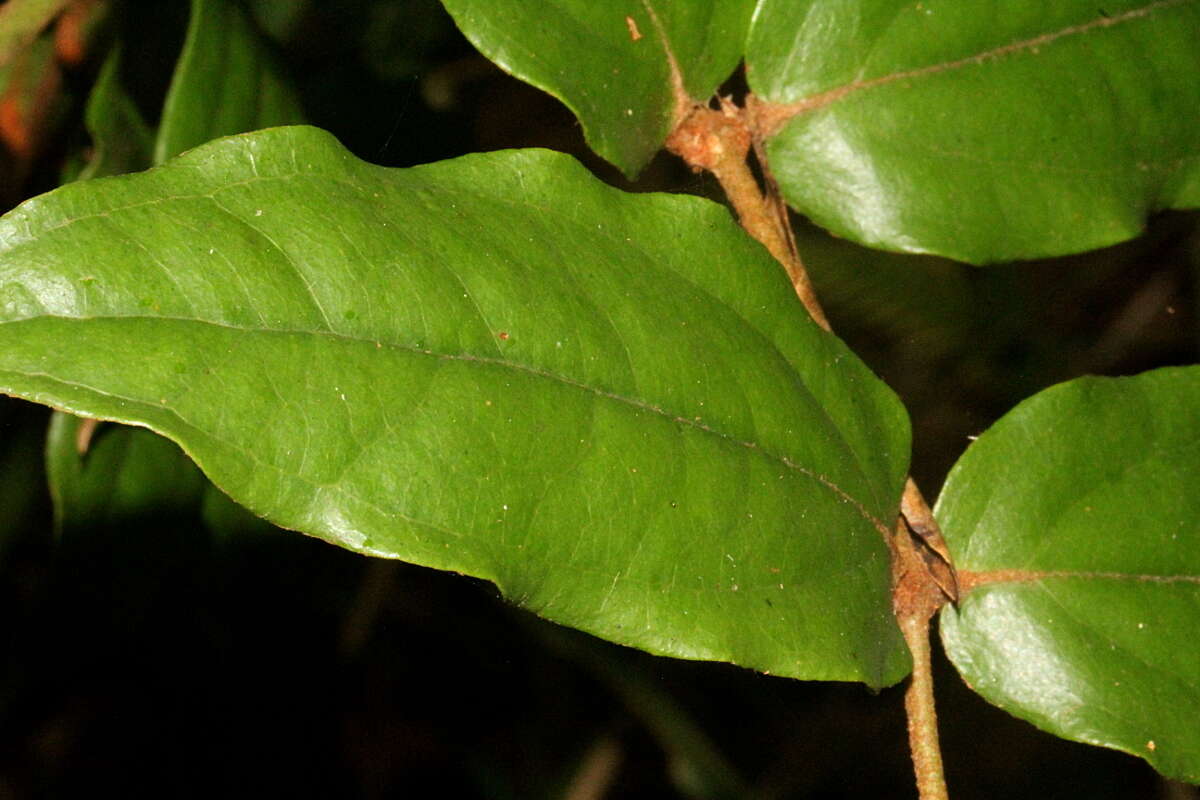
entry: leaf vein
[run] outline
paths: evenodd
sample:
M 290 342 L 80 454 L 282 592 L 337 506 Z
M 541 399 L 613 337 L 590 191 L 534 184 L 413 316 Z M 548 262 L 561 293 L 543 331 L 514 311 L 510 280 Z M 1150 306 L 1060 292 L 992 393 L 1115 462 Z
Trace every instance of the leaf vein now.
M 1111 16 L 1101 16 L 1089 21 L 1003 45 L 958 59 L 895 72 L 865 80 L 859 80 L 789 103 L 780 104 L 760 103 L 759 117 L 763 136 L 773 136 L 794 116 L 816 110 L 837 102 L 852 94 L 870 90 L 901 81 L 918 79 L 941 73 L 978 65 L 1021 53 L 1033 51 L 1062 39 L 1144 18 L 1163 10 L 1197 1 L 1195 0 L 1157 0 L 1144 6 Z
M 1052 578 L 1062 578 L 1096 580 L 1116 580 L 1168 584 L 1182 583 L 1200 585 L 1200 575 L 1161 575 L 1117 572 L 1113 571 L 1032 570 L 1024 569 L 1007 569 L 1003 570 L 973 571 L 959 570 L 959 582 L 964 594 L 977 587 L 999 583 L 1026 583 Z
M 382 343 L 387 348 L 443 360 L 485 364 L 512 370 L 552 381 L 651 413 L 675 423 L 715 436 L 731 444 L 759 452 L 789 469 L 819 483 L 842 500 L 854 506 L 861 515 L 886 537 L 889 528 L 871 513 L 865 504 L 844 490 L 825 475 L 795 462 L 786 456 L 763 448 L 756 442 L 744 440 L 716 429 L 702 422 L 674 413 L 654 403 L 591 386 L 576 379 L 537 367 L 509 360 L 466 353 L 442 353 L 396 343 Z M 268 328 L 252 328 L 216 321 L 173 317 L 129 315 L 125 316 L 89 317 L 90 320 L 106 319 L 126 321 L 179 322 L 212 326 L 252 334 L 265 334 L 289 336 L 314 336 L 367 345 L 373 350 L 378 348 L 379 341 L 331 331 L 311 331 Z M 104 395 L 137 403 L 145 403 L 145 399 L 124 397 L 67 381 L 60 381 L 66 385 L 78 386 Z M 61 380 L 48 374 L 27 372 L 21 374 L 41 376 Z M 79 318 L 45 316 L 79 322 Z M 18 320 L 11 325 L 30 320 Z

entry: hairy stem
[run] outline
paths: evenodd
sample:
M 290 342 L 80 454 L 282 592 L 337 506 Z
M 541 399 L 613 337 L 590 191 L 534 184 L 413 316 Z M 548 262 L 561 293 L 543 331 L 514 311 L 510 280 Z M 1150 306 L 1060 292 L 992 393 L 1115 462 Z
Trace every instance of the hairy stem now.
M 946 800 L 947 794 L 939 745 L 933 686 L 929 632 L 930 620 L 949 597 L 930 572 L 928 546 L 902 515 L 898 520 L 890 544 L 892 559 L 894 612 L 913 661 L 913 671 L 905 698 L 911 754 L 920 800 Z
M 739 108 L 723 100 L 721 110 L 698 106 L 678 124 L 666 143 L 667 149 L 683 158 L 695 171 L 708 170 L 716 177 L 745 230 L 765 247 L 785 269 L 799 298 L 812 318 L 825 330 L 830 330 L 830 325 L 817 299 L 814 289 L 796 249 L 785 207 L 775 191 L 762 191 L 750 168 L 748 158 L 753 136 Z M 766 165 L 762 163 L 764 175 L 769 175 Z
M 930 656 L 929 625 L 933 615 L 946 601 L 957 602 L 959 589 L 954 565 L 927 503 L 911 477 L 906 481 L 895 531 L 888 540 L 892 563 L 894 613 L 913 658 L 913 673 L 905 699 L 912 759 L 921 800 L 946 800 L 947 794 L 938 740 Z M 667 149 L 681 157 L 695 171 L 708 170 L 716 177 L 745 230 L 763 245 L 786 270 L 798 296 L 812 318 L 825 330 L 831 330 L 796 248 L 786 208 L 766 160 L 758 109 L 751 95 L 749 108 L 740 108 L 722 97 L 719 109 L 697 104 L 686 114 L 677 114 L 678 121 L 666 143 Z M 748 158 L 753 145 L 762 175 L 762 186 L 751 171 Z M 686 96 L 676 80 L 676 98 Z
M 905 697 L 910 747 L 919 796 L 923 800 L 948 800 L 938 735 L 931 664 L 928 617 L 908 616 L 899 620 L 905 640 L 913 657 L 913 672 Z

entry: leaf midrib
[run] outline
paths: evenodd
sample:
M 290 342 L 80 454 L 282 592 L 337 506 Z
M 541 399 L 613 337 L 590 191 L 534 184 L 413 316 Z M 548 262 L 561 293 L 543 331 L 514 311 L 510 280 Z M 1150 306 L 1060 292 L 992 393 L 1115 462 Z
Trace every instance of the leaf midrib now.
M 299 280 L 328 327 L 323 331 L 277 329 L 268 327 L 249 328 L 216 321 L 173 316 L 111 315 L 90 315 L 87 319 L 136 319 L 165 320 L 216 325 L 242 331 L 302 335 L 323 335 L 358 342 L 376 342 L 337 331 L 304 273 L 286 248 L 281 247 L 267 232 L 221 202 L 218 196 L 233 188 L 267 182 L 286 181 L 294 178 L 328 180 L 361 193 L 364 187 L 335 173 L 298 169 L 278 174 L 259 175 L 256 166 L 254 175 L 214 187 L 207 191 L 177 193 L 122 204 L 78 215 L 71 215 L 39 228 L 37 237 L 90 219 L 114 218 L 129 210 L 174 201 L 203 199 L 212 202 L 218 211 L 262 237 L 287 263 Z M 841 499 L 852 504 L 887 539 L 889 528 L 870 512 L 866 504 L 820 473 L 805 468 L 752 442 L 707 427 L 690 419 L 624 395 L 612 393 L 611 398 L 706 431 L 735 444 L 761 451 L 789 469 L 800 472 L 821 483 Z M 587 226 L 588 234 L 634 249 L 649 263 L 659 262 L 636 241 L 617 236 L 607 226 L 594 229 Z M 601 391 L 568 377 L 541 371 L 536 367 L 498 359 L 491 362 L 574 385 L 580 389 L 602 395 Z M 694 290 L 721 306 L 727 306 L 726 301 L 687 275 L 671 267 L 666 268 L 674 280 L 681 280 Z M 825 415 L 848 456 L 853 460 L 855 470 L 866 483 L 870 483 L 859 453 L 841 436 L 838 425 Z M 520 200 L 504 196 L 493 196 L 492 201 L 524 210 L 532 209 L 547 213 L 555 211 L 551 206 L 532 203 L 527 197 Z M 771 339 L 759 326 L 733 310 L 754 333 L 769 343 Z M 6 242 L 8 247 L 21 247 L 36 236 L 28 230 L 24 237 Z M 452 354 L 438 354 L 413 347 L 412 351 L 445 358 L 457 358 Z M 488 363 L 487 356 L 471 356 L 479 363 Z M 404 345 L 385 342 L 390 348 L 407 349 Z M 437 191 L 443 187 L 425 185 L 427 191 Z M 578 226 L 579 221 L 568 216 L 564 220 Z M 117 176 L 106 180 L 122 180 L 133 176 Z M 129 237 L 140 246 L 145 246 L 137 237 Z M 472 296 L 481 320 L 485 318 Z M 462 283 L 458 275 L 451 270 L 456 280 Z M 413 170 L 437 166 L 423 165 Z M 779 354 L 790 365 L 790 360 Z
M 467 353 L 458 354 L 446 353 L 332 331 L 315 331 L 243 326 L 209 320 L 169 316 L 131 315 L 95 315 L 84 318 L 53 315 L 42 315 L 0 324 L 13 325 L 36 320 L 61 320 L 77 323 L 99 320 L 169 322 L 204 325 L 251 334 L 328 338 L 358 345 L 369 345 L 372 350 L 383 348 L 442 360 L 486 364 L 549 380 L 656 415 L 662 418 L 719 438 L 727 443 L 758 452 L 782 466 L 814 481 L 843 501 L 851 503 L 863 517 L 886 536 L 887 528 L 862 502 L 825 476 L 755 442 L 745 440 L 643 400 L 591 386 L 579 380 L 538 367 L 511 360 Z M 145 399 L 122 396 L 66 381 L 59 381 L 133 403 L 144 404 Z M 177 411 L 166 406 L 154 406 L 160 410 L 169 410 L 178 417 Z M 192 428 L 196 427 L 180 417 L 180 421 Z M 35 374 L 9 370 L 24 375 Z M 55 377 L 44 373 L 35 373 L 47 377 Z
M 817 110 L 838 102 L 851 95 L 901 81 L 918 79 L 992 61 L 1045 46 L 1064 38 L 1082 34 L 1098 28 L 1107 28 L 1145 17 L 1162 10 L 1191 3 L 1197 0 L 1156 0 L 1156 1 L 1111 17 L 1099 17 L 1090 21 L 1003 45 L 954 60 L 896 72 L 865 80 L 859 80 L 789 103 L 759 102 L 760 118 L 766 136 L 774 135 L 795 116 Z
M 1168 584 L 1200 584 L 1200 575 L 1163 575 L 1096 570 L 1046 570 L 1010 569 L 975 571 L 960 569 L 958 573 L 959 581 L 964 595 L 976 588 L 989 585 L 1002 584 L 1030 583 L 1046 579 L 1110 580 Z

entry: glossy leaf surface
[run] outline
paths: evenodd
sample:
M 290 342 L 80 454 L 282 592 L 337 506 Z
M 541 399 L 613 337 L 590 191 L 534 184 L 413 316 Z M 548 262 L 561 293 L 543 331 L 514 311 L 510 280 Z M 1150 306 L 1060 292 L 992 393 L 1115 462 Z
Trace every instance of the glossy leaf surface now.
M 974 263 L 1070 253 L 1108 245 L 1137 235 L 1151 211 L 1200 206 L 1200 128 L 1194 124 L 1200 99 L 1200 2 L 1189 0 L 1132 1 L 1098 5 L 1077 0 L 1050 4 L 1013 0 L 984 6 L 943 0 L 916 3 L 767 0 L 760 4 L 745 51 L 750 88 L 788 121 L 767 145 L 772 168 L 789 203 L 835 233 L 875 247 L 944 255 Z
M 1196 643 L 1200 610 L 1200 367 L 1156 370 L 1133 378 L 1076 380 L 1042 392 L 1014 409 L 974 443 L 951 472 L 936 511 L 968 592 L 959 609 L 942 612 L 942 635 L 946 651 L 969 684 L 988 700 L 1060 736 L 1119 749 L 1143 757 L 1167 776 L 1200 782 L 1200 728 L 1195 721 L 1200 702 L 1200 663 Z
M 155 164 L 216 137 L 252 130 L 270 119 L 270 124 L 286 124 L 302 122 L 304 118 L 299 102 L 244 13 L 230 0 L 192 0 L 191 15 L 186 41 L 174 74 L 165 104 L 154 155 Z
M 908 456 L 908 422 L 897 400 L 842 344 L 807 321 L 783 275 L 718 205 L 692 197 L 627 195 L 600 184 L 569 157 L 542 151 L 499 152 L 404 171 L 360 163 L 320 130 L 286 127 L 214 142 L 149 173 L 72 185 L 24 204 L 0 225 L 0 383 L 3 391 L 80 413 L 146 426 L 178 441 L 216 483 L 253 512 L 352 549 L 488 578 L 512 600 L 551 619 L 661 654 L 723 660 L 796 677 L 888 683 L 903 677 L 908 660 L 890 611 L 887 553 L 879 529 L 894 517 Z
M 55 413 L 47 441 L 47 471 L 58 526 L 86 528 L 89 522 L 121 515 L 216 507 L 225 502 L 177 447 L 145 431 L 122 426 L 105 426 L 98 450 L 80 454 L 75 434 L 81 422 L 70 415 Z M 290 123 L 298 112 L 294 102 L 246 105 L 245 88 L 261 84 L 267 54 L 253 33 L 225 3 L 203 2 L 193 4 L 189 41 L 178 62 L 173 97 L 164 110 L 161 126 L 175 133 L 170 137 L 180 146 L 207 136 Z M 119 82 L 120 49 L 114 49 L 102 68 L 88 101 L 85 118 L 93 143 L 93 156 L 79 179 L 102 177 L 146 168 L 151 162 L 155 139 Z M 205 59 L 222 54 L 194 50 L 213 36 L 212 26 L 231 22 L 240 52 L 254 57 L 232 59 L 225 63 L 205 63 Z M 236 131 L 213 129 L 214 120 L 196 118 L 192 104 L 184 102 L 188 93 L 203 95 L 223 108 L 240 109 L 240 113 L 220 121 L 219 126 L 244 125 Z M 219 529 L 255 527 L 235 512 L 236 525 L 218 524 Z M 209 86 L 203 82 L 221 77 Z M 178 153 L 160 153 L 165 158 Z M 160 138 L 159 147 L 169 144 Z M 286 88 L 281 96 L 292 95 Z
M 673 57 L 687 95 L 706 100 L 734 71 L 741 57 L 745 34 L 755 4 L 750 0 L 702 0 L 684 3 L 641 0 L 596 3 L 589 0 L 555 0 L 530 4 L 523 0 L 444 0 L 444 4 L 468 39 L 491 60 L 515 76 L 545 90 L 564 102 L 579 118 L 590 146 L 632 178 L 661 147 L 672 126 L 677 104 L 669 58 Z

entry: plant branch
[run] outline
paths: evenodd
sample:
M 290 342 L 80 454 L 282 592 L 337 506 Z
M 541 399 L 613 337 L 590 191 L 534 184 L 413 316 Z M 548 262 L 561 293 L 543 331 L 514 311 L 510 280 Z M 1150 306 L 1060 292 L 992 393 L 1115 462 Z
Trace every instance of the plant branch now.
M 948 792 L 945 780 L 938 735 L 936 709 L 934 698 L 929 635 L 929 618 L 908 617 L 900 619 L 901 628 L 913 658 L 913 673 L 905 695 L 905 706 L 908 722 L 910 748 L 920 800 L 948 800 Z
M 936 710 L 933 689 L 929 628 L 932 617 L 947 600 L 946 593 L 933 577 L 927 563 L 927 547 L 902 516 L 898 521 L 892 540 L 893 598 L 894 612 L 913 659 L 913 672 L 905 696 L 910 748 L 920 800 L 944 800 L 948 799 L 938 738 Z
M 742 110 L 723 97 L 720 110 L 698 105 L 677 125 L 666 141 L 667 149 L 681 157 L 695 171 L 708 170 L 716 177 L 735 211 L 743 228 L 764 246 L 784 266 L 799 298 L 815 322 L 827 331 L 831 328 L 816 296 L 815 291 L 795 247 L 785 206 L 774 189 L 761 149 L 757 148 L 763 173 L 769 184 L 765 193 L 749 168 L 748 157 L 754 138 Z
M 894 533 L 888 538 L 892 567 L 894 612 L 913 659 L 913 673 L 905 698 L 911 752 L 920 800 L 944 800 L 948 798 L 939 746 L 931 666 L 929 628 L 932 617 L 944 603 L 958 601 L 959 589 L 955 569 L 938 524 L 912 477 L 906 480 Z M 745 230 L 763 245 L 786 270 L 798 296 L 812 318 L 827 331 L 831 330 L 796 248 L 787 210 L 767 162 L 758 110 L 751 95 L 745 109 L 722 97 L 719 109 L 697 104 L 679 120 L 666 142 L 667 149 L 681 157 L 694 171 L 708 170 L 717 178 Z M 762 177 L 762 187 L 751 170 L 747 157 L 753 146 Z

